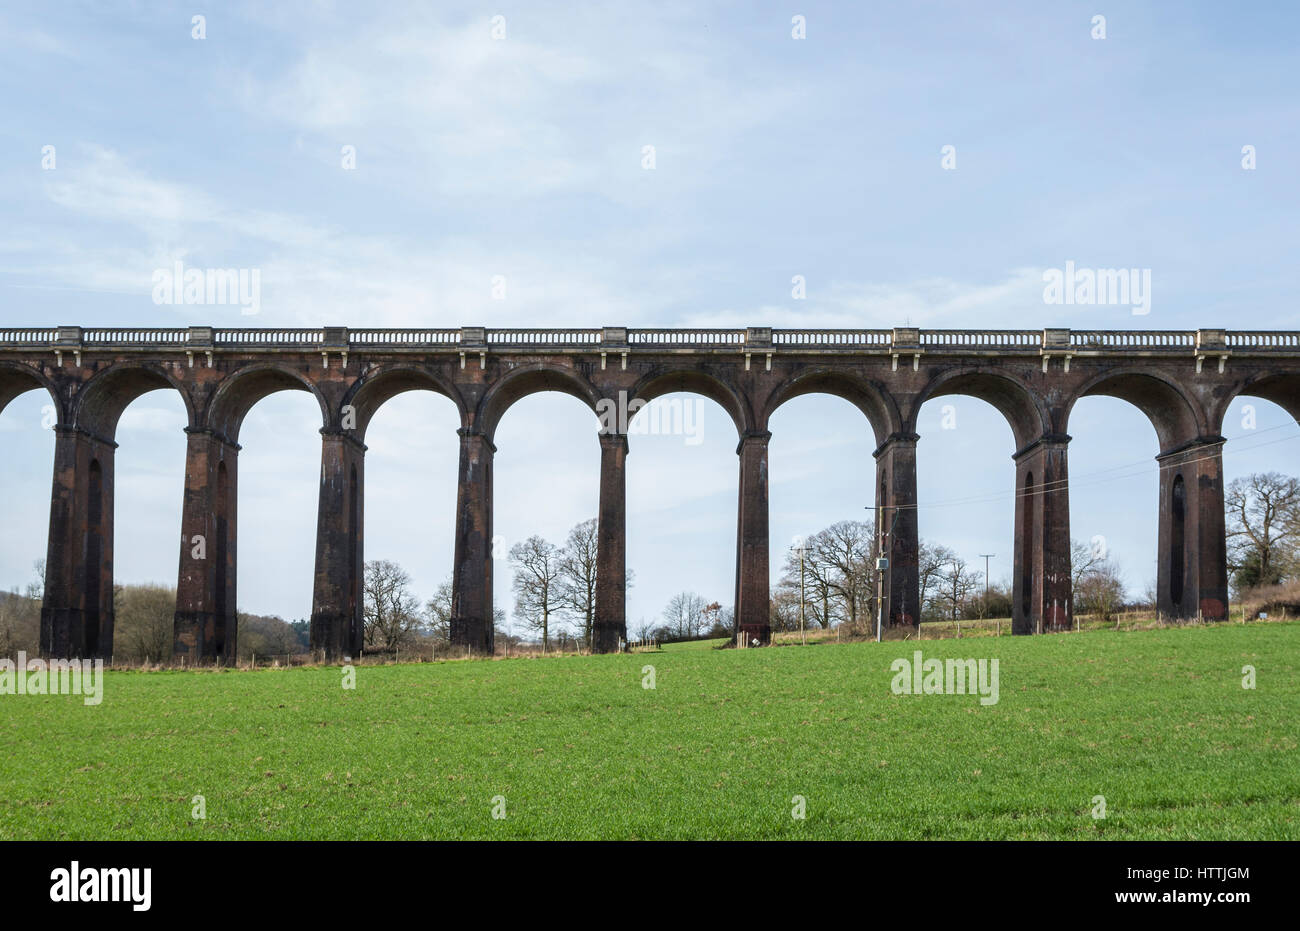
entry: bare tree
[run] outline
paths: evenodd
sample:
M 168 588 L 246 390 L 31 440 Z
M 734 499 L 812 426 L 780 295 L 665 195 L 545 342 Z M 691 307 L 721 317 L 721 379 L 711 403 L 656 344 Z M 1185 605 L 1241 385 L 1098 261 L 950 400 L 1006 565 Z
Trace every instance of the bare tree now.
M 1074 603 L 1076 611 L 1093 615 L 1106 622 L 1114 619 L 1123 602 L 1125 595 L 1124 585 L 1117 566 L 1109 559 L 1103 559 L 1091 567 L 1083 576 L 1074 589 Z
M 1154 611 L 1158 603 L 1158 585 L 1156 579 L 1150 579 L 1144 588 L 1141 598 L 1143 607 Z
M 714 602 L 705 606 L 701 614 L 702 618 L 700 628 L 702 632 L 710 636 L 728 636 L 731 625 L 728 611 L 718 602 Z
M 176 598 L 175 590 L 158 585 L 129 585 L 118 588 L 115 592 L 114 602 L 115 614 L 114 643 L 117 654 L 145 662 L 161 662 L 172 657 Z
M 938 571 L 938 596 L 944 607 L 944 614 L 954 621 L 958 619 L 963 605 L 970 596 L 982 583 L 982 576 L 979 572 L 968 571 L 965 561 L 951 554 Z
M 778 588 L 782 593 L 781 609 L 793 598 L 797 613 L 802 582 L 806 618 L 826 629 L 840 619 L 855 627 L 860 616 L 869 612 L 875 596 L 875 582 L 873 524 L 861 521 L 840 521 L 806 538 L 803 543 L 801 567 L 799 549 L 787 551 Z
M 26 589 L 25 593 L 28 598 L 38 603 L 43 602 L 46 560 L 42 558 L 34 561 L 33 566 L 33 577 Z
M 1071 544 L 1071 580 L 1072 590 L 1077 592 L 1087 576 L 1100 567 L 1106 562 L 1106 554 L 1102 548 L 1091 546 L 1078 540 L 1073 540 Z
M 933 607 L 938 601 L 931 592 L 938 587 L 940 578 L 945 568 L 956 556 L 950 549 L 938 544 L 931 544 L 921 540 L 918 549 L 918 573 L 920 606 L 923 612 L 928 607 Z M 934 610 L 942 613 L 941 607 Z
M 1094 546 L 1076 540 L 1071 543 L 1071 586 L 1075 613 L 1092 614 L 1105 621 L 1112 620 L 1125 598 L 1125 590 L 1118 567 L 1103 548 Z
M 18 593 L 16 588 L 10 594 L 0 592 L 0 657 L 15 657 L 20 650 L 34 656 L 39 650 L 39 603 Z
M 432 598 L 425 603 L 425 626 L 436 641 L 446 642 L 450 641 L 450 630 L 453 611 L 452 580 L 448 579 L 439 585 Z
M 680 592 L 671 598 L 662 615 L 672 635 L 680 639 L 688 639 L 698 636 L 704 620 L 704 613 L 709 604 L 700 596 L 692 592 Z
M 783 580 L 771 593 L 770 602 L 770 624 L 773 631 L 790 631 L 799 629 L 800 619 L 799 589 L 797 585 L 791 586 Z M 805 624 L 807 619 L 807 611 L 805 611 Z
M 564 547 L 559 556 L 559 571 L 556 597 L 557 605 L 573 617 L 578 624 L 582 645 L 590 650 L 595 608 L 595 596 L 597 581 L 598 524 L 594 518 L 578 523 L 570 530 Z
M 304 647 L 293 627 L 278 616 L 260 616 L 238 612 L 237 617 L 238 632 L 237 653 L 240 659 L 247 659 L 254 656 L 264 657 L 269 656 L 291 655 L 300 652 Z
M 848 520 L 836 522 L 810 539 L 817 563 L 832 570 L 827 574 L 829 588 L 841 601 L 851 629 L 857 629 L 859 616 L 865 611 L 869 614 L 874 597 L 873 586 L 875 581 L 873 527 L 870 522 Z
M 838 606 L 833 586 L 834 566 L 824 561 L 809 537 L 804 542 L 802 573 L 806 620 L 828 630 L 836 618 Z M 793 550 L 787 552 L 778 589 L 791 591 L 797 611 L 801 583 L 799 551 Z
M 367 648 L 373 649 L 394 650 L 407 641 L 422 623 L 417 599 L 410 592 L 410 576 L 397 564 L 386 559 L 365 562 L 363 613 L 364 640 Z
M 1297 537 L 1300 533 L 1300 480 L 1272 472 L 1255 474 L 1233 481 L 1228 487 L 1225 504 L 1229 525 L 1227 534 L 1236 584 L 1240 588 L 1279 583 L 1295 569 Z
M 561 552 L 555 545 L 535 535 L 511 548 L 509 558 L 514 570 L 512 585 L 516 598 L 515 613 L 530 630 L 541 631 L 544 651 L 549 648 L 551 617 L 560 605 L 559 587 Z

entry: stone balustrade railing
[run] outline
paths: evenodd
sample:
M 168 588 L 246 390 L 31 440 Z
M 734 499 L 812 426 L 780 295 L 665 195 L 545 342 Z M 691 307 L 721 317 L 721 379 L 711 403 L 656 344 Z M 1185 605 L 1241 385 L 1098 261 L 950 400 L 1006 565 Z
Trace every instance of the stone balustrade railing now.
M 261 351 L 287 349 L 422 351 L 546 351 L 589 352 L 594 349 L 623 352 L 671 351 L 904 354 L 950 353 L 1084 355 L 1120 352 L 1150 354 L 1300 353 L 1300 331 L 1239 331 L 1207 329 L 1181 331 L 1040 329 L 1028 330 L 895 328 L 891 329 L 655 328 L 393 328 L 102 328 L 61 327 L 0 328 L 0 351 L 38 348 L 92 350 L 157 348 L 212 351 Z

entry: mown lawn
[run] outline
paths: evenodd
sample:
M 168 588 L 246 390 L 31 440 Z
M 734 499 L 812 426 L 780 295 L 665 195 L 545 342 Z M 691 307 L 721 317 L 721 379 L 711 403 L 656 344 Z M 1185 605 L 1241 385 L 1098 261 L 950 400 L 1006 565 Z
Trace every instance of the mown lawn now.
M 737 650 L 685 649 L 638 655 L 507 660 L 358 668 L 356 690 L 344 690 L 338 667 L 230 672 L 109 672 L 102 704 L 90 708 L 72 696 L 0 696 L 0 838 L 1300 838 L 1300 623 L 1268 623 L 1165 630 Z M 890 662 L 919 648 L 929 657 L 998 657 L 1000 701 L 985 707 L 971 695 L 894 695 Z M 1242 689 L 1242 666 L 1257 668 L 1257 689 Z M 192 819 L 193 796 L 205 797 L 206 820 Z M 794 795 L 806 798 L 806 818 L 791 818 Z M 1091 817 L 1097 795 L 1105 796 L 1107 818 Z M 654 666 L 656 688 L 642 688 L 646 665 Z M 492 817 L 497 796 L 504 798 L 505 818 Z

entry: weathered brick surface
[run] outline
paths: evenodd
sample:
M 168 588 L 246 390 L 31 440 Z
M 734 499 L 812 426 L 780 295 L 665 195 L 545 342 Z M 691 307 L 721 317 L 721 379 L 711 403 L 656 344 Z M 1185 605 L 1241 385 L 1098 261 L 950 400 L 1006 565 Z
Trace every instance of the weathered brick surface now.
M 627 638 L 625 606 L 626 598 L 626 494 L 625 463 L 628 450 L 627 436 L 623 433 L 614 432 L 601 435 L 601 463 L 597 541 L 597 575 L 593 624 L 593 650 L 597 652 L 612 652 L 618 649 L 620 641 Z

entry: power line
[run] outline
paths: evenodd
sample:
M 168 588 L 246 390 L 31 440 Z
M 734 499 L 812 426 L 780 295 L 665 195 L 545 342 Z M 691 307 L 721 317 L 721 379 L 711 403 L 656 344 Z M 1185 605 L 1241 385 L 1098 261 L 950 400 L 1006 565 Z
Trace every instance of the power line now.
M 1068 489 L 1070 485 L 1085 486 L 1104 481 L 1115 481 L 1149 475 L 1150 462 L 1144 460 L 1087 473 L 1080 477 L 1037 484 L 1027 490 L 1018 489 L 1011 492 L 998 492 L 924 504 L 898 505 L 898 509 L 935 509 L 1004 500 L 1009 497 L 1015 499 L 1033 494 Z M 1228 449 L 1231 456 L 1284 442 L 1289 442 L 1300 439 L 1299 435 Z M 1222 457 L 1223 452 L 1180 461 L 1177 465 L 1184 466 Z M 1245 438 L 1245 436 L 1225 438 L 1224 444 L 1215 444 L 1225 448 L 1228 442 Z M 1262 433 L 1294 425 L 1285 424 L 1257 432 Z M 1122 475 L 1114 476 L 1110 474 L 1125 470 L 1135 470 Z M 1157 464 L 1157 471 L 1164 466 Z

